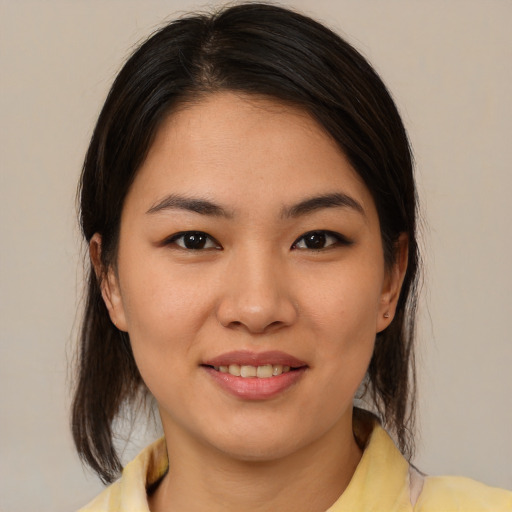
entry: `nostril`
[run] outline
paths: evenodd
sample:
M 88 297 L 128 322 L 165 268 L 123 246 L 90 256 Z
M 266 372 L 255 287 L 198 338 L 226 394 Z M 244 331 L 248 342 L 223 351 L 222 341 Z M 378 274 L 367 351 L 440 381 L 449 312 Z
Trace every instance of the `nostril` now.
M 241 296 L 240 294 L 234 293 L 230 293 L 223 296 L 218 305 L 216 312 L 217 319 L 223 327 L 236 330 L 240 329 L 244 329 L 250 332 L 259 334 L 264 333 L 274 332 L 287 325 L 291 325 L 296 319 L 297 309 L 289 299 L 278 295 L 267 297 L 255 295 Z
M 257 325 L 251 322 L 246 323 L 242 321 L 232 321 L 226 326 L 232 329 L 247 328 L 252 332 L 257 333 L 268 333 L 276 330 L 286 324 L 281 321 L 274 321 L 268 324 L 264 325 Z

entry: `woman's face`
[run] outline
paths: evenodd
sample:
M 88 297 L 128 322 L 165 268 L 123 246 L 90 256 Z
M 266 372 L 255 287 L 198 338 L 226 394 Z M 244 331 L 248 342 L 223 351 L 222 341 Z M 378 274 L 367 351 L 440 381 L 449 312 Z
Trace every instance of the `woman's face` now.
M 146 385 L 157 400 L 168 442 L 191 441 L 243 460 L 276 459 L 328 438 L 331 432 L 351 432 L 352 399 L 369 365 L 376 333 L 385 328 L 392 319 L 400 278 L 398 271 L 385 272 L 378 216 L 370 193 L 331 138 L 305 113 L 269 100 L 227 93 L 216 93 L 171 115 L 162 125 L 126 199 L 122 214 L 117 267 L 102 288 L 113 322 L 129 334 L 135 359 Z

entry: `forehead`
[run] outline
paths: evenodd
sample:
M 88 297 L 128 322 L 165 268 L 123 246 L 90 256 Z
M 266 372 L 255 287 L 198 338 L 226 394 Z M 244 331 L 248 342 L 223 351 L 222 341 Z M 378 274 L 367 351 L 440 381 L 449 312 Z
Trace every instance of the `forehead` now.
M 147 207 L 164 194 L 175 193 L 212 198 L 235 209 L 263 202 L 269 208 L 290 204 L 307 196 L 339 192 L 354 196 L 366 209 L 374 206 L 368 190 L 332 137 L 307 113 L 298 108 L 266 98 L 223 92 L 206 96 L 197 102 L 185 104 L 167 117 L 158 130 L 146 159 L 137 174 L 126 202 L 142 202 Z

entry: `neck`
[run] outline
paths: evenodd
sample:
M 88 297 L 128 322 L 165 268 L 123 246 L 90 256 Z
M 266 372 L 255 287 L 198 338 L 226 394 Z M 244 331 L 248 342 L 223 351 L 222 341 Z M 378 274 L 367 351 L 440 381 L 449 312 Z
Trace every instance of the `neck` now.
M 351 427 L 347 430 L 346 425 L 337 425 L 320 439 L 281 459 L 255 462 L 240 460 L 200 444 L 193 438 L 184 439 L 173 432 L 166 432 L 170 464 L 169 471 L 149 501 L 151 512 L 191 511 L 204 510 L 211 512 L 238 512 L 242 510 L 257 512 L 276 510 L 293 510 L 297 512 L 318 512 L 327 510 L 344 491 L 350 481 L 362 454 L 353 436 Z

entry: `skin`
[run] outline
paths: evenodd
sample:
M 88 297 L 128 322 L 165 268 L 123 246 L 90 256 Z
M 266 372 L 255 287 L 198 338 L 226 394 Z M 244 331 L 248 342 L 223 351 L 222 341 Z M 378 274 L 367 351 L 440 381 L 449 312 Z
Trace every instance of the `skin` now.
M 118 257 L 115 268 L 108 269 L 101 289 L 114 325 L 129 333 L 136 362 L 146 384 L 158 403 L 170 458 L 170 470 L 150 500 L 151 511 L 326 510 L 346 488 L 362 455 L 352 434 L 353 397 L 364 376 L 372 354 L 376 333 L 386 328 L 392 320 L 405 269 L 406 244 L 402 238 L 397 263 L 390 269 L 385 268 L 378 215 L 371 195 L 336 144 L 314 120 L 299 110 L 267 99 L 224 92 L 210 95 L 173 113 L 162 125 L 128 194 L 122 212 Z M 305 362 L 308 368 L 293 386 L 267 400 L 244 400 L 223 390 L 201 365 L 206 360 L 234 350 L 280 350 Z M 222 207 L 225 215 L 194 212 L 182 207 L 155 208 L 169 194 L 209 201 Z M 347 196 L 361 207 L 323 205 L 291 216 L 290 208 L 312 197 L 335 193 Z M 213 237 L 202 251 L 183 248 L 183 240 L 172 236 L 183 231 L 201 231 Z M 329 235 L 320 250 L 308 249 L 302 237 L 305 233 L 323 230 L 343 235 L 341 241 Z M 95 235 L 91 243 L 91 257 L 100 273 L 101 236 Z

